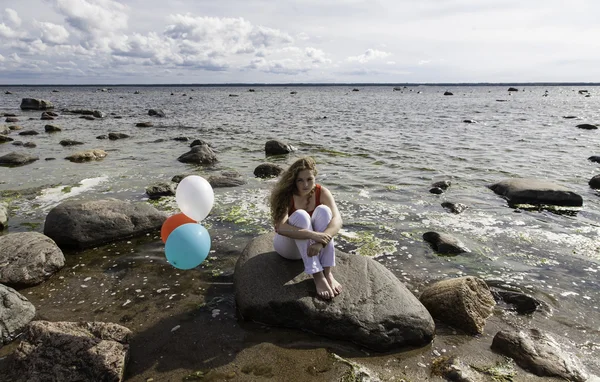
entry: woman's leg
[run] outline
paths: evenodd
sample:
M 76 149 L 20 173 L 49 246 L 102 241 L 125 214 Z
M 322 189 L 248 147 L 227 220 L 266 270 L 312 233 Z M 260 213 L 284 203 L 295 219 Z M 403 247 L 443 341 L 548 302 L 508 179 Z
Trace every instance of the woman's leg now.
M 312 217 L 312 225 L 315 231 L 320 232 L 324 232 L 330 222 L 332 218 L 332 213 L 329 207 L 325 205 L 320 205 L 315 208 Z M 333 238 L 329 242 L 321 251 L 318 257 L 319 257 L 320 262 L 323 267 L 330 267 L 335 266 L 335 251 L 334 242 Z
M 332 238 L 319 254 L 319 258 L 320 262 L 323 267 L 323 273 L 330 287 L 336 296 L 342 292 L 342 286 L 334 277 L 330 268 L 335 266 L 335 254 L 334 239 Z M 332 218 L 332 213 L 329 207 L 325 205 L 319 205 L 314 211 L 312 217 L 312 224 L 315 231 L 322 232 L 327 228 Z
M 304 239 L 290 239 L 297 246 L 297 251 L 300 255 L 303 261 L 306 273 L 313 276 L 315 283 L 318 295 L 325 299 L 329 299 L 334 296 L 334 292 L 329 285 L 329 283 L 325 277 L 323 272 L 323 268 L 320 262 L 319 256 L 308 257 L 308 247 L 312 244 L 312 240 Z M 292 225 L 298 228 L 313 230 L 311 218 L 305 210 L 297 210 L 288 218 L 288 224 Z M 274 245 L 277 252 L 284 257 L 290 258 L 282 253 L 291 254 L 290 248 L 277 248 L 277 246 L 285 244 L 285 240 L 280 238 L 276 234 Z

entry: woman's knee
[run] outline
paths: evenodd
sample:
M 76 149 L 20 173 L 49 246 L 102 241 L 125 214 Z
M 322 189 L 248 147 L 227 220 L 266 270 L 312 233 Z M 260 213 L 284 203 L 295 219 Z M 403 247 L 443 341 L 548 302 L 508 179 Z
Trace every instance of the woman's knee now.
M 288 221 L 290 225 L 300 228 L 306 229 L 311 228 L 312 224 L 310 215 L 304 210 L 295 210 L 297 211 L 293 212 L 291 216 L 289 216 Z
M 313 219 L 321 218 L 325 218 L 326 220 L 330 221 L 333 217 L 331 209 L 326 205 L 323 205 L 323 204 L 316 207 L 313 213 Z

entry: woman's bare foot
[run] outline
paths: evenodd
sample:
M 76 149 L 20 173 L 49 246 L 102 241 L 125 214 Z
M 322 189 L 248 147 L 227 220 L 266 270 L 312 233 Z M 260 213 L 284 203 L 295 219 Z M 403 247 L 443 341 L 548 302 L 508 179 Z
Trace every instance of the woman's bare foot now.
M 323 299 L 328 300 L 332 299 L 335 295 L 322 271 L 317 273 L 313 274 L 314 281 L 315 283 L 318 296 Z
M 342 291 L 342 287 L 340 283 L 335 279 L 330 269 L 331 268 L 326 268 L 323 273 L 327 281 L 335 296 L 339 295 Z

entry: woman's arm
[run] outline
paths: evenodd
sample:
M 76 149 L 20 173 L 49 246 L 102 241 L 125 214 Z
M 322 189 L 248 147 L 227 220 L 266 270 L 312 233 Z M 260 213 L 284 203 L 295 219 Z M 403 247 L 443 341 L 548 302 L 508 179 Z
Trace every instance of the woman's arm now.
M 299 228 L 289 224 L 288 221 L 288 215 L 286 214 L 281 220 L 281 221 L 275 224 L 275 231 L 279 234 L 283 236 L 289 237 L 293 239 L 314 239 L 314 232 L 310 230 L 304 229 Z

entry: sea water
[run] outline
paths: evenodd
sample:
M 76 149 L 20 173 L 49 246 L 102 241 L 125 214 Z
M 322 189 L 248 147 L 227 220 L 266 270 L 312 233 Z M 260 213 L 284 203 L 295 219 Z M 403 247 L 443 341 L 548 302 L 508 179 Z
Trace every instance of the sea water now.
M 506 86 L 406 86 L 395 92 L 391 86 L 258 86 L 249 91 L 249 87 L 155 86 L 114 86 L 104 91 L 96 87 L 0 87 L 0 112 L 16 113 L 24 130 L 40 131 L 38 136 L 18 136 L 18 130 L 9 135 L 24 142 L 35 142 L 35 149 L 1 143 L 0 156 L 15 151 L 37 156 L 41 159 L 23 167 L 0 167 L 0 186 L 10 207 L 9 228 L 4 233 L 42 229 L 45 216 L 52 207 L 69 199 L 110 197 L 146 202 L 145 188 L 158 182 L 169 182 L 175 174 L 198 174 L 206 177 L 233 170 L 248 182 L 240 187 L 215 189 L 215 206 L 204 224 L 219 233 L 218 239 L 236 242 L 241 249 L 250 239 L 271 229 L 267 199 L 274 181 L 255 178 L 252 171 L 266 161 L 285 167 L 301 156 L 310 155 L 319 163 L 317 181 L 332 191 L 345 223 L 335 245 L 348 252 L 376 258 L 417 293 L 424 283 L 455 276 L 472 275 L 510 285 L 542 299 L 554 308 L 553 318 L 562 325 L 592 335 L 592 343 L 599 339 L 600 195 L 588 186 L 589 179 L 600 173 L 599 165 L 586 158 L 600 154 L 600 130 L 582 130 L 575 125 L 600 122 L 600 87 L 587 86 L 583 95 L 579 86 L 520 86 L 517 92 L 508 92 Z M 567 187 L 584 198 L 583 207 L 569 213 L 512 208 L 486 186 L 515 176 L 544 179 Z M 437 255 L 421 237 L 427 231 L 446 232 L 461 240 L 471 251 L 452 258 Z M 176 158 L 188 151 L 193 138 L 210 142 L 220 162 L 211 167 L 179 163 Z M 60 116 L 53 121 L 41 121 L 41 111 L 19 111 L 21 98 L 40 98 L 52 102 Z M 109 153 L 104 160 L 88 163 L 73 163 L 63 159 L 75 151 L 100 148 Z M 265 157 L 265 143 L 274 138 L 296 147 L 294 154 Z M 64 109 L 100 110 L 107 117 L 89 121 Z M 428 193 L 432 183 L 449 179 L 453 185 L 440 196 Z M 445 201 L 468 205 L 462 214 L 451 214 L 440 205 Z M 163 198 L 156 207 L 175 213 L 177 207 L 174 198 Z M 113 132 L 127 133 L 131 137 L 113 141 L 95 137 Z M 64 147 L 58 143 L 65 138 L 81 141 L 84 145 Z M 60 125 L 62 132 L 51 134 L 43 132 L 46 124 Z M 7 191 L 34 189 L 31 195 L 20 198 Z M 149 117 L 148 109 L 163 109 L 166 118 Z M 136 128 L 137 122 L 153 122 L 154 128 Z M 187 142 L 172 139 L 187 136 Z

